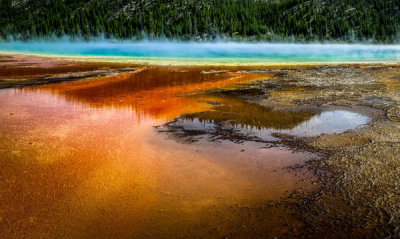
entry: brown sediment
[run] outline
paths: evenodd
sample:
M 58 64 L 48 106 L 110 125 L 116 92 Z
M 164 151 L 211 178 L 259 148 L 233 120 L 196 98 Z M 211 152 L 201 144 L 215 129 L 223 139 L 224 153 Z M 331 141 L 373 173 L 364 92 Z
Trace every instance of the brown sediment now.
M 122 67 L 126 67 L 126 64 L 117 63 L 111 64 L 98 63 L 94 62 L 78 62 L 74 61 L 55 58 L 49 58 L 34 56 L 30 56 L 15 54 L 17 55 L 7 55 L 1 56 L 5 59 L 2 63 L 1 61 L 0 74 L 1 77 L 19 77 L 30 76 L 28 77 L 37 76 L 51 74 L 57 74 L 71 72 L 80 72 L 85 71 L 98 70 L 104 68 L 109 69 L 113 69 Z
M 134 71 L 135 67 L 131 65 L 119 63 L 106 64 L 98 62 L 77 62 L 54 58 L 45 58 L 43 57 L 18 55 L 3 55 L 0 64 L 0 89 L 14 87 L 23 87 L 68 81 L 78 80 L 115 74 L 128 71 Z

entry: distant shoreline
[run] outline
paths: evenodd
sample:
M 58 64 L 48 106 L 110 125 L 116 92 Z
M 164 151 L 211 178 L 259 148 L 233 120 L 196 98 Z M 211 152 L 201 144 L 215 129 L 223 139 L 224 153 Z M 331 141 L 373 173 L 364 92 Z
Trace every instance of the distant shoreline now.
M 237 66 L 260 67 L 265 66 L 269 67 L 274 66 L 320 66 L 327 65 L 331 66 L 338 65 L 399 65 L 400 61 L 383 60 L 381 61 L 302 61 L 294 62 L 296 61 L 280 62 L 282 61 L 271 62 L 253 61 L 256 59 L 246 58 L 197 58 L 175 57 L 167 58 L 169 57 L 141 57 L 119 56 L 92 56 L 70 55 L 53 54 L 35 53 L 15 51 L 0 51 L 0 56 L 12 56 L 16 55 L 30 57 L 28 56 L 62 60 L 80 62 L 109 63 L 113 63 L 130 64 L 148 66 L 224 66 Z M 236 63 L 235 60 L 239 60 Z

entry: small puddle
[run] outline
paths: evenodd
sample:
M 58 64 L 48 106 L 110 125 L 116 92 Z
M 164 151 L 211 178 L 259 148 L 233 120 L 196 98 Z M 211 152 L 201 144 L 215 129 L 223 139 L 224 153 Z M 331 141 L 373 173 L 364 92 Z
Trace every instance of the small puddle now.
M 189 135 L 204 134 L 214 134 L 228 133 L 236 136 L 240 135 L 248 140 L 252 140 L 275 141 L 279 139 L 275 135 L 284 134 L 300 137 L 312 137 L 324 134 L 339 134 L 347 131 L 356 129 L 370 122 L 370 118 L 364 115 L 346 110 L 329 110 L 318 114 L 280 110 L 259 106 L 255 104 L 246 103 L 240 100 L 236 99 L 223 98 L 221 105 L 216 106 L 211 110 L 199 113 L 185 115 L 166 125 L 185 132 Z
M 353 130 L 369 123 L 370 118 L 361 114 L 349 111 L 341 110 L 336 110 L 332 111 L 325 111 L 318 115 L 313 117 L 309 120 L 302 123 L 292 129 L 288 130 L 279 131 L 279 133 L 284 133 L 301 137 L 308 137 L 317 136 L 323 134 L 339 134 L 345 132 L 349 130 Z

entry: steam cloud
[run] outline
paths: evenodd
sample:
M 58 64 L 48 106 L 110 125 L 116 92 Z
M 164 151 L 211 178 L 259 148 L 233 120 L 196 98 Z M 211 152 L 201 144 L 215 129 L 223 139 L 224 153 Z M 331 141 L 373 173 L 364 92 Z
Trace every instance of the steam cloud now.
M 13 52 L 64 55 L 72 56 L 117 57 L 156 58 L 190 58 L 202 60 L 211 59 L 215 61 L 226 59 L 253 62 L 328 62 L 332 61 L 345 62 L 374 61 L 400 61 L 400 45 L 380 45 L 344 44 L 306 44 L 272 43 L 248 43 L 226 42 L 210 42 L 206 43 L 190 42 L 151 41 L 133 42 L 103 41 L 90 42 L 61 40 L 57 41 L 6 42 L 0 44 L 0 52 Z

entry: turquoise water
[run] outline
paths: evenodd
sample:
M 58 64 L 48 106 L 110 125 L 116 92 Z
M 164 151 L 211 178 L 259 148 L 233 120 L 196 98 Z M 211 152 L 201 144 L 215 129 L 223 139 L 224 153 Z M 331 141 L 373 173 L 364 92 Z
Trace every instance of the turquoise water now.
M 223 42 L 215 43 L 151 42 L 83 42 L 59 41 L 43 42 L 18 42 L 0 43 L 0 51 L 5 52 L 15 52 L 72 56 L 103 57 L 110 57 L 131 58 L 134 60 L 144 60 L 195 62 L 246 62 L 250 63 L 265 62 L 346 62 L 366 62 L 389 61 L 400 61 L 400 45 L 356 45 L 334 44 L 283 44 L 261 43 L 229 43 Z

